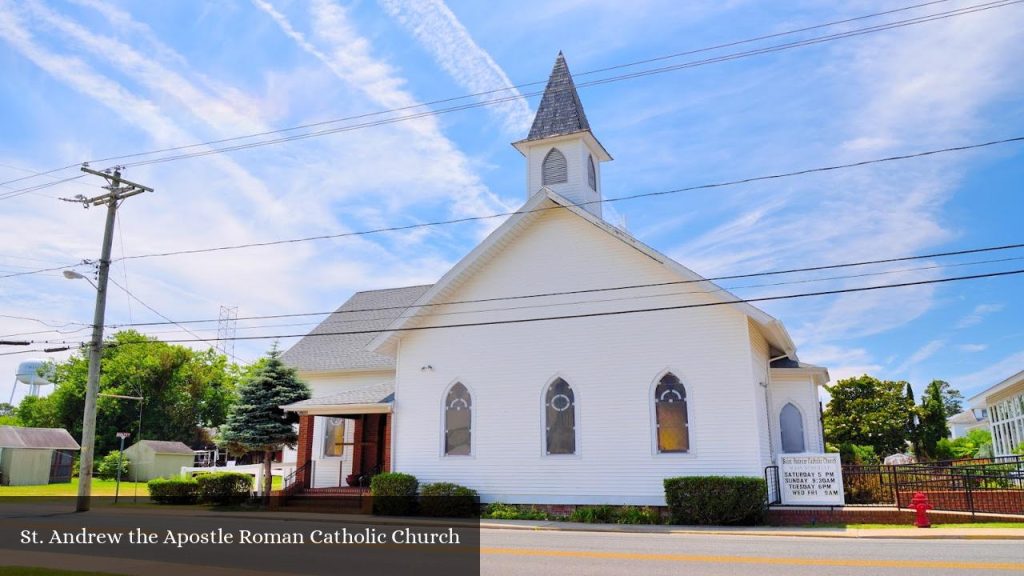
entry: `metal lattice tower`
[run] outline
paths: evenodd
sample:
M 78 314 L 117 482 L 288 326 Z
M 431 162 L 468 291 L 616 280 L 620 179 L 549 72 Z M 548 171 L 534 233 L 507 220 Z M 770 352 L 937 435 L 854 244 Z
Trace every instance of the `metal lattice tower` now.
M 234 359 L 235 339 L 237 328 L 238 306 L 227 306 L 221 305 L 219 310 L 216 349 L 230 358 Z

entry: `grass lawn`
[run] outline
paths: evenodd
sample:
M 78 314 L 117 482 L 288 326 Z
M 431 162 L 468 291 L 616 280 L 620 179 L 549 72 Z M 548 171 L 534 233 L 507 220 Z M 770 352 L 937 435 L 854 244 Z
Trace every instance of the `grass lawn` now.
M 11 496 L 43 496 L 48 497 L 77 496 L 79 478 L 73 478 L 70 483 L 26 486 L 0 486 L 0 497 Z M 92 495 L 97 496 L 114 496 L 116 480 L 103 480 L 94 478 L 92 484 Z M 120 497 L 130 497 L 135 495 L 134 483 L 122 480 L 120 488 Z M 148 497 L 149 493 L 147 484 L 143 482 L 138 482 L 138 495 Z M 282 489 L 283 479 L 279 476 L 273 476 L 272 488 L 276 490 Z
M 0 497 L 9 496 L 77 496 L 79 478 L 73 478 L 70 483 L 26 486 L 0 486 Z M 96 496 L 113 496 L 115 492 L 116 480 L 103 480 L 94 478 L 92 484 L 92 494 Z M 130 497 L 135 494 L 135 483 L 122 481 L 120 488 L 120 495 Z M 145 482 L 138 482 L 138 495 L 149 497 L 148 487 Z

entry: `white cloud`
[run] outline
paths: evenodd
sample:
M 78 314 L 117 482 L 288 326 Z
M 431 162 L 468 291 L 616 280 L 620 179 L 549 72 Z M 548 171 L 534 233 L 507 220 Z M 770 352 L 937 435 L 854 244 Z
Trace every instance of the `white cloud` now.
M 969 343 L 957 346 L 959 350 L 966 353 L 974 353 L 981 352 L 987 349 L 989 345 L 983 344 L 978 344 Z
M 945 340 L 940 339 L 936 339 L 928 342 L 916 350 L 916 351 L 893 371 L 897 374 L 903 374 L 911 368 L 930 358 L 939 351 L 946 346 Z
M 980 370 L 955 377 L 949 380 L 954 387 L 962 391 L 965 397 L 969 397 L 978 393 L 985 389 L 994 385 L 1019 372 L 1024 366 L 1024 350 L 1012 354 Z
M 924 150 L 972 140 L 988 126 L 981 116 L 982 109 L 1005 96 L 1022 81 L 1022 70 L 1015 61 L 1016 25 L 995 11 L 921 26 L 905 32 L 875 35 L 830 48 L 827 65 L 813 72 L 822 76 L 816 84 L 840 86 L 820 129 L 808 135 L 813 141 L 797 141 L 784 158 L 793 168 L 861 160 L 900 151 Z M 805 266 L 915 254 L 955 238 L 959 232 L 948 225 L 942 209 L 956 189 L 967 155 L 951 156 L 881 165 L 733 190 L 740 216 L 669 251 L 671 255 L 701 272 L 728 272 Z M 935 306 L 935 287 L 922 286 L 775 303 L 765 306 L 787 321 L 799 346 L 826 344 L 884 332 L 916 320 Z M 855 279 L 834 282 L 827 287 L 840 288 L 940 277 L 940 271 L 887 276 L 870 281 Z M 790 286 L 775 293 L 798 292 Z M 793 138 L 789 132 L 778 138 Z
M 407 0 L 378 0 L 385 11 L 409 31 L 432 56 L 437 63 L 462 87 L 472 94 L 489 92 L 476 98 L 483 102 L 495 99 L 514 98 L 486 107 L 501 118 L 506 133 L 521 135 L 528 130 L 532 119 L 532 113 L 528 104 L 500 66 L 494 61 L 490 54 L 479 46 L 456 16 L 442 0 L 411 1 Z
M 964 316 L 957 322 L 956 327 L 961 329 L 973 326 L 981 323 L 987 316 L 1000 311 L 1005 307 L 1001 304 L 980 304 L 975 307 L 972 312 Z
M 346 9 L 328 0 L 316 0 L 309 5 L 313 35 L 325 48 L 320 48 L 294 26 L 286 16 L 266 0 L 252 0 L 255 5 L 269 15 L 287 36 L 293 39 L 300 48 L 320 61 L 337 77 L 362 92 L 365 97 L 385 109 L 404 109 L 404 111 L 383 117 L 409 116 L 422 111 L 416 98 L 402 87 L 406 81 L 396 74 L 392 67 L 372 55 L 370 42 L 359 34 L 349 19 Z M 508 210 L 509 206 L 492 193 L 469 168 L 469 161 L 442 132 L 435 117 L 426 116 L 401 122 L 397 127 L 412 133 L 416 138 L 405 144 L 417 152 L 424 162 L 418 183 L 444 190 L 452 197 L 451 211 L 458 216 L 477 216 Z M 497 221 L 482 224 L 481 235 L 496 227 Z

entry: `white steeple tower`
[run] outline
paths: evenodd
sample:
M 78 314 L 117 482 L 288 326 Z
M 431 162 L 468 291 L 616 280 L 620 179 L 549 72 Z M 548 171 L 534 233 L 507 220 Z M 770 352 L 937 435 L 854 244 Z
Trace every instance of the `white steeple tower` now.
M 527 158 L 527 198 L 545 186 L 597 216 L 602 217 L 602 204 L 593 201 L 602 199 L 600 164 L 613 159 L 592 133 L 563 54 L 559 52 L 528 137 L 512 144 Z

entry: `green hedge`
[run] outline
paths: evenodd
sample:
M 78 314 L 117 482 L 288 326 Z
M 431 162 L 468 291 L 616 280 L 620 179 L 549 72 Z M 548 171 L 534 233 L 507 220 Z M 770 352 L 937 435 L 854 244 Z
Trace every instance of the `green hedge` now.
M 767 492 L 766 482 L 762 478 L 747 477 L 696 476 L 668 478 L 664 480 L 665 495 L 673 524 L 708 525 L 751 525 L 763 523 L 767 508 L 766 496 Z
M 162 504 L 194 504 L 198 502 L 199 496 L 199 483 L 193 479 L 165 478 L 158 478 L 151 480 L 147 483 L 152 501 Z
M 216 472 L 218 473 L 202 474 L 197 477 L 199 499 L 203 502 L 218 505 L 226 505 L 239 504 L 248 500 L 254 481 L 254 477 L 250 475 L 236 472 Z
M 435 517 L 475 517 L 478 513 L 478 493 L 474 490 L 457 484 L 441 482 L 422 485 L 419 495 L 419 509 L 421 515 Z
M 419 485 L 415 476 L 403 473 L 389 472 L 375 475 L 371 480 L 370 485 L 371 494 L 373 498 L 373 513 L 380 515 L 413 515 L 416 510 L 416 498 Z

